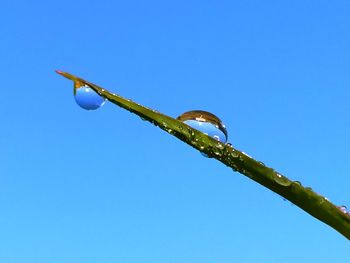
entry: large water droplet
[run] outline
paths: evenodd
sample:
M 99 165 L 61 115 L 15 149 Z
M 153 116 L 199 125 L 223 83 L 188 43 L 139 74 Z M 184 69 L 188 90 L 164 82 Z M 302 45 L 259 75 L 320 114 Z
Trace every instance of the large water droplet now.
M 81 85 L 78 83 L 74 83 L 74 97 L 77 104 L 82 108 L 86 110 L 95 110 L 99 108 L 104 104 L 106 100 L 89 87 L 85 85 Z
M 183 122 L 193 128 L 223 143 L 227 143 L 227 131 L 224 124 L 222 122 L 218 117 L 211 113 L 206 111 L 196 110 L 192 110 L 194 111 L 189 111 L 182 114 L 177 119 Z
M 205 111 L 198 110 L 188 111 L 176 118 L 189 126 L 211 137 L 220 142 L 225 143 L 227 142 L 227 131 L 225 126 L 219 118 L 215 115 L 209 112 Z M 218 156 L 220 155 L 220 152 L 216 151 L 213 153 Z M 202 153 L 203 156 L 208 157 L 208 155 Z M 202 151 L 204 148 L 201 147 Z M 194 134 L 191 135 L 194 136 Z

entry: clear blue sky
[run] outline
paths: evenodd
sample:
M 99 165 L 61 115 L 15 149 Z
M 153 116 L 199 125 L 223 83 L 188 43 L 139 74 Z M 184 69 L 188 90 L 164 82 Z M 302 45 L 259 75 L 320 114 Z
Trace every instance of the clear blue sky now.
M 235 147 L 273 167 L 290 178 L 299 181 L 326 196 L 336 204 L 350 204 L 350 139 L 350 73 L 350 1 L 310 1 L 67 1 L 30 1 L 2 0 L 0 15 L 1 128 L 0 133 L 0 263 L 141 263 L 188 263 L 325 262 L 349 262 L 350 252 L 349 241 L 335 231 L 273 193 L 212 159 L 207 159 L 193 149 L 135 116 L 109 103 L 99 110 L 92 112 L 84 111 L 74 103 L 72 83 L 54 73 L 55 68 L 67 71 L 85 78 L 119 94 L 172 116 L 194 109 L 208 110 L 219 116 L 228 128 L 229 140 Z

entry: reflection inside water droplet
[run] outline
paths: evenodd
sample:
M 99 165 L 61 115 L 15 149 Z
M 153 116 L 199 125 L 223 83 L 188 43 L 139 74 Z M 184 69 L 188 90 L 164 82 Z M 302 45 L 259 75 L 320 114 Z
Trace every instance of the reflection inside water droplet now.
M 89 87 L 85 85 L 83 85 L 75 81 L 74 86 L 74 97 L 77 104 L 82 108 L 86 110 L 95 110 L 99 108 L 104 104 L 106 100 Z
M 227 136 L 228 138 L 226 127 L 218 117 L 211 113 L 206 111 L 196 110 L 188 111 L 176 118 L 189 126 L 209 136 L 220 142 L 225 143 L 227 142 Z M 203 155 L 207 157 L 204 153 Z
M 194 111 L 189 111 L 182 114 L 177 119 L 185 123 L 191 127 L 204 133 L 220 142 L 225 143 L 227 142 L 227 131 L 225 126 L 219 118 L 210 112 L 198 110 L 192 110 Z

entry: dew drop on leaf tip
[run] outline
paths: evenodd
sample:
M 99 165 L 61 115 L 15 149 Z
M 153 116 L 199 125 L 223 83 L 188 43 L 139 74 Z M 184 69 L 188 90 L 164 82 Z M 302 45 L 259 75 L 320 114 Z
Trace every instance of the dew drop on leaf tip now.
M 77 104 L 82 108 L 86 110 L 95 110 L 103 106 L 106 100 L 97 93 L 92 89 L 89 87 L 85 85 L 81 85 L 80 83 L 76 82 L 74 84 L 74 97 Z

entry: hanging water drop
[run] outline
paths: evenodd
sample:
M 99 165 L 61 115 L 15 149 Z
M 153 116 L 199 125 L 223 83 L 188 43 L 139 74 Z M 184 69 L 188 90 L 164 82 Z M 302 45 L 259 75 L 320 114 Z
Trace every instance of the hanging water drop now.
M 223 143 L 227 143 L 227 131 L 225 126 L 219 118 L 210 112 L 198 110 L 192 110 L 194 111 L 189 111 L 182 114 L 177 119 L 183 122 L 193 128 Z
M 95 110 L 99 108 L 104 104 L 106 100 L 97 93 L 92 89 L 89 87 L 85 85 L 80 84 L 79 82 L 75 82 L 74 85 L 74 97 L 77 104 L 82 108 L 86 110 Z

